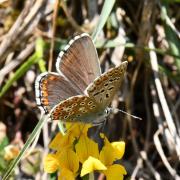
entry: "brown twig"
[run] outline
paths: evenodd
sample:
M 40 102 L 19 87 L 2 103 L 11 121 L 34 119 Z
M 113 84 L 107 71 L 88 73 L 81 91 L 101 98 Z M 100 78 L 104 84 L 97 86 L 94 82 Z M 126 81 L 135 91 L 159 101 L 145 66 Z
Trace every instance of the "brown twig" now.
M 83 33 L 81 32 L 86 32 L 86 30 L 82 27 L 79 26 L 69 12 L 66 5 L 64 1 L 61 1 L 61 7 L 63 8 L 64 12 L 66 15 L 68 20 L 75 29 L 76 31 L 80 33 L 80 32 Z
M 56 0 L 54 4 L 54 8 L 53 17 L 52 21 L 53 19 L 52 25 L 53 23 L 52 29 L 52 33 L 51 44 L 50 51 L 49 55 L 50 54 L 48 66 L 48 71 L 51 71 L 52 69 L 53 58 L 54 44 L 54 38 L 56 30 L 56 22 L 58 11 L 59 4 L 59 0 Z
M 21 43 L 27 39 L 27 38 L 33 31 L 37 25 L 39 21 L 43 16 L 45 8 L 47 1 L 45 0 L 40 0 L 38 1 L 28 1 L 25 6 L 23 10 L 19 16 L 14 24 L 4 38 L 0 45 L 0 60 L 2 61 L 6 58 L 8 54 L 18 47 Z

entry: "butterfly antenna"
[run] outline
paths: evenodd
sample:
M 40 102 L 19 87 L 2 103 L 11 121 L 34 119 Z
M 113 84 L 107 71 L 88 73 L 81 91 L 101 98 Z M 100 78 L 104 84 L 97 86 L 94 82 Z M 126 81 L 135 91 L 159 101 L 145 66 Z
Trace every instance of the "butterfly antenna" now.
M 139 117 L 128 113 L 125 111 L 121 110 L 117 108 L 110 108 L 111 112 L 113 112 L 117 111 L 132 117 L 135 119 L 141 120 L 143 119 Z

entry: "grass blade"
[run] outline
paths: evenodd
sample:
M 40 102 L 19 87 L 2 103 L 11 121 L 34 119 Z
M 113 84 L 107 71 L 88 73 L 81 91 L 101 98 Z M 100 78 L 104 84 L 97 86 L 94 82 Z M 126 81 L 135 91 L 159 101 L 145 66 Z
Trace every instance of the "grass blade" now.
M 95 42 L 98 35 L 104 26 L 114 5 L 115 1 L 116 0 L 110 0 L 112 1 L 108 0 L 105 0 L 105 2 L 103 6 L 102 10 L 98 24 L 95 29 L 92 35 L 93 42 Z

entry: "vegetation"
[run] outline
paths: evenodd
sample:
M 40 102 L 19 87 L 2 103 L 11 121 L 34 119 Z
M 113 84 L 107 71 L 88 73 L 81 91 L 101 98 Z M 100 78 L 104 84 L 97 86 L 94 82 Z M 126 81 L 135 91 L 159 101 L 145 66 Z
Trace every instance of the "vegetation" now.
M 125 141 L 125 152 L 121 152 L 120 164 L 124 166 L 127 172 L 123 169 L 122 171 L 127 179 L 180 179 L 180 166 L 179 162 L 180 156 L 180 95 L 179 91 L 180 85 L 180 63 L 179 0 L 146 0 L 128 1 L 120 0 L 104 1 L 98 0 L 74 1 L 70 0 L 66 1 L 28 0 L 24 1 L 0 0 L 0 119 L 0 177 L 16 179 L 33 179 L 37 178 L 56 179 L 56 172 L 48 175 L 44 172 L 42 160 L 48 154 L 50 142 L 63 127 L 58 126 L 57 122 L 47 123 L 47 117 L 41 115 L 35 101 L 35 92 L 34 88 L 35 78 L 41 73 L 47 71 L 55 71 L 55 63 L 59 52 L 75 34 L 85 32 L 91 35 L 97 49 L 101 66 L 103 72 L 119 64 L 123 61 L 128 61 L 128 68 L 123 84 L 111 104 L 113 109 L 119 109 L 143 119 L 141 120 L 136 119 L 129 115 L 119 112 L 111 113 L 106 123 L 96 128 L 95 132 L 102 131 L 109 140 L 105 139 L 107 143 L 120 141 L 124 148 Z M 97 178 L 101 179 L 105 178 L 102 170 L 93 177 L 91 173 L 88 179 Z M 80 173 L 76 175 L 80 178 Z

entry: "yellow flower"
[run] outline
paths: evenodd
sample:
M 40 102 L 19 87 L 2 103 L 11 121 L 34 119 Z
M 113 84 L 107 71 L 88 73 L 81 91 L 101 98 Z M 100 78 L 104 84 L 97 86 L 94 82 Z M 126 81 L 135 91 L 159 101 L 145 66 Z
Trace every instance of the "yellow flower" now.
M 59 163 L 58 156 L 54 154 L 48 154 L 44 159 L 44 164 L 43 162 L 44 166 L 44 170 L 48 173 L 52 173 L 56 172 L 59 168 Z
M 56 172 L 58 169 L 59 173 L 58 180 L 75 180 L 79 172 L 79 163 L 83 164 L 82 165 L 81 174 L 79 175 L 83 176 L 97 170 L 105 174 L 107 180 L 111 180 L 122 179 L 126 172 L 125 168 L 119 164 L 114 164 L 115 161 L 121 159 L 124 153 L 125 149 L 125 144 L 123 141 L 110 143 L 105 134 L 100 134 L 104 141 L 104 145 L 102 149 L 99 154 L 98 144 L 89 138 L 88 139 L 87 133 L 90 125 L 86 125 L 79 123 L 74 124 L 69 124 L 65 127 L 69 129 L 65 135 L 58 133 L 49 146 L 49 147 L 57 152 L 54 154 L 48 154 L 44 161 L 44 168 L 46 172 L 51 173 Z
M 62 177 L 66 178 L 70 176 L 75 178 L 77 174 L 77 172 L 79 168 L 79 159 L 75 152 L 72 150 L 68 148 L 64 149 L 63 149 L 61 153 L 60 151 L 57 155 L 59 160 L 60 173 L 60 177 Z
M 106 165 L 111 165 L 115 160 L 120 159 L 121 159 L 124 154 L 125 148 L 125 143 L 122 141 L 118 142 L 108 143 L 105 143 L 108 145 L 105 145 L 102 149 L 100 153 L 100 160 Z
M 17 158 L 18 153 L 19 155 L 20 150 L 17 146 L 13 145 L 9 145 L 4 148 L 5 152 L 4 157 L 5 160 L 9 161 L 15 158 L 16 156 Z
M 58 180 L 75 180 L 75 178 L 73 172 L 69 171 L 71 170 L 65 169 L 63 169 L 60 171 L 60 175 L 58 176 Z
M 111 144 L 114 149 L 114 153 L 116 154 L 117 159 L 121 159 L 124 154 L 125 150 L 125 142 L 121 141 L 117 142 L 112 142 Z
M 125 142 L 123 141 L 119 141 L 110 143 L 106 136 L 102 133 L 100 135 L 104 140 L 104 147 L 108 147 L 113 149 L 111 149 L 113 153 L 113 154 L 115 157 L 115 159 L 121 159 L 124 154 L 125 150 Z
M 98 154 L 98 146 L 96 147 L 97 144 L 88 138 L 86 137 L 81 137 L 83 141 L 77 142 L 80 143 L 76 145 L 76 151 L 79 156 L 80 160 L 83 164 L 81 172 L 81 176 L 83 176 L 96 170 L 98 170 L 106 175 L 106 178 L 111 180 L 122 179 L 126 172 L 125 168 L 121 165 L 117 164 L 113 164 L 115 160 L 120 159 L 121 159 L 124 153 L 125 149 L 125 143 L 121 141 L 122 142 L 116 142 L 110 143 L 106 137 L 102 133 L 101 135 L 104 139 L 104 146 L 101 151 L 99 157 Z M 96 153 L 92 153 L 92 149 L 97 153 L 96 157 L 93 155 Z M 86 157 L 91 156 L 88 158 Z M 96 145 L 93 144 L 95 143 Z
M 88 136 L 82 135 L 79 140 L 75 147 L 76 151 L 76 152 L 79 157 L 80 162 L 82 163 L 86 160 L 87 160 L 89 156 L 94 156 L 92 157 L 98 158 L 99 156 L 98 144 L 96 143 L 92 140 L 87 137 Z
M 125 169 L 122 165 L 116 164 L 109 166 L 107 170 L 106 170 L 102 172 L 106 175 L 106 179 L 109 180 L 118 180 L 116 179 L 121 180 L 123 179 L 123 175 L 126 175 L 127 173 Z
M 64 135 L 63 134 L 59 132 L 52 141 L 49 146 L 49 148 L 50 148 L 57 151 L 63 149 L 61 148 L 71 147 L 75 139 L 75 137 L 71 136 L 68 133 Z
M 83 166 L 81 172 L 81 177 L 85 175 L 94 171 L 95 170 L 105 170 L 107 169 L 105 165 L 99 160 L 95 158 L 90 156 L 83 164 Z
M 100 153 L 100 157 L 99 158 L 102 163 L 107 167 L 107 170 L 102 171 L 106 176 L 107 180 L 114 180 L 118 179 L 119 180 L 123 179 L 123 175 L 126 175 L 127 173 L 125 169 L 122 165 L 117 164 L 113 164 L 114 161 L 118 159 L 121 159 L 124 154 L 125 150 L 125 143 L 123 141 L 110 143 L 106 137 L 104 139 L 104 144 L 105 144 Z
M 73 151 L 69 148 L 64 148 L 61 153 L 59 152 L 55 154 L 49 154 L 45 157 L 44 162 L 44 170 L 48 173 L 53 173 L 57 171 L 58 170 L 60 170 L 60 174 L 58 178 L 59 179 L 67 179 L 67 180 L 71 179 L 75 179 L 76 175 L 77 177 L 77 172 L 79 168 L 79 161 L 78 157 L 74 151 Z
M 75 137 L 78 138 L 83 135 L 87 135 L 88 129 L 93 125 L 80 123 L 73 124 L 75 123 L 66 123 L 67 133 L 70 134 Z

